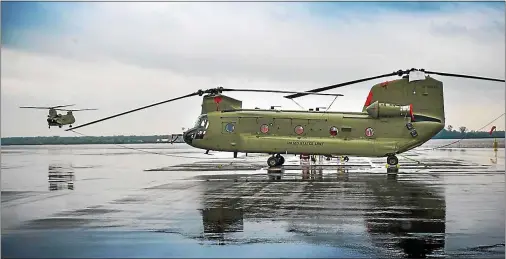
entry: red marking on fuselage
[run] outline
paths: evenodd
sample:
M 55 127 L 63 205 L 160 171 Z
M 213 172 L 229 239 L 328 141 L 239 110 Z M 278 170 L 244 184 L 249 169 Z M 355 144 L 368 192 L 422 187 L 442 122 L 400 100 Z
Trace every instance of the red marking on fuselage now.
M 390 82 L 391 81 L 386 81 L 382 83 L 379 85 L 385 88 L 387 88 L 387 86 Z
M 214 96 L 214 101 L 216 104 L 216 111 L 219 111 L 219 104 L 222 100 L 222 97 L 220 96 L 216 96 L 215 98 Z

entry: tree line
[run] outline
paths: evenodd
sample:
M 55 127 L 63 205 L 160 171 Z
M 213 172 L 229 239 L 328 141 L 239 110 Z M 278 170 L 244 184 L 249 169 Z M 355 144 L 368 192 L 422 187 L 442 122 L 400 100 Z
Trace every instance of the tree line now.
M 475 131 L 473 130 L 469 131 L 467 127 L 461 126 L 456 130 L 452 125 L 448 125 L 446 129 L 442 129 L 439 133 L 434 136 L 433 139 L 458 139 L 467 138 L 471 139 L 486 138 L 505 138 L 505 131 L 492 131 L 491 135 L 489 131 Z
M 61 137 L 57 136 L 45 137 L 40 136 L 38 137 L 10 137 L 1 139 L 1 145 L 5 146 L 10 145 L 65 145 L 88 144 L 128 144 L 163 143 L 183 143 L 182 135 L 178 134 L 179 135 L 163 135 L 141 136 L 93 136 L 71 137 Z
M 1 145 L 5 146 L 10 145 L 65 145 L 88 144 L 138 144 L 171 143 L 183 143 L 182 134 L 175 134 L 171 135 L 134 136 L 136 135 L 126 136 L 121 135 L 117 136 L 93 136 L 71 137 L 61 137 L 57 136 L 45 137 L 13 137 L 1 138 Z M 433 139 L 455 139 L 468 138 L 472 139 L 481 138 L 505 138 L 505 131 L 494 131 L 490 135 L 488 131 L 469 131 L 464 125 L 455 130 L 452 125 L 448 125 L 446 129 L 441 130 Z

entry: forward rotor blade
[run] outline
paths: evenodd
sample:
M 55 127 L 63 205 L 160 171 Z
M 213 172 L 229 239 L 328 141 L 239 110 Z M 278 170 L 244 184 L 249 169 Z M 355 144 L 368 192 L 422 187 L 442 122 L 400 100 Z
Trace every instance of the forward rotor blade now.
M 224 91 L 233 91 L 240 92 L 238 91 L 247 92 L 256 92 L 275 93 L 289 93 L 296 94 L 313 95 L 332 96 L 344 96 L 341 94 L 326 94 L 322 93 L 304 92 L 290 91 L 272 90 L 252 89 L 231 89 L 225 88 L 221 90 Z
M 403 75 L 404 71 L 400 70 L 399 71 L 381 75 L 377 76 L 360 79 L 333 85 L 312 90 L 306 92 L 308 92 L 315 93 L 325 91 L 332 89 L 349 85 L 353 84 L 367 81 L 381 78 L 385 77 L 399 75 L 399 74 Z M 308 94 L 302 93 L 299 93 L 290 95 L 286 96 L 283 97 L 290 99 L 296 98 L 307 95 Z
M 39 109 L 51 109 L 51 107 L 34 107 L 28 106 L 24 106 L 22 107 L 18 107 L 20 108 L 24 108 Z
M 54 110 L 65 111 L 77 111 L 92 110 L 99 110 L 97 109 L 56 109 Z
M 498 79 L 485 77 L 481 77 L 468 75 L 457 74 L 440 72 L 428 71 L 420 70 L 428 74 L 434 74 L 444 76 L 459 77 L 464 78 L 475 79 L 492 81 L 501 82 L 505 82 L 505 80 L 503 79 Z
M 53 109 L 63 107 L 69 106 L 73 106 L 76 104 L 71 104 L 67 105 L 63 105 L 51 107 L 40 107 L 28 106 L 18 107 L 21 108 L 26 108 L 41 109 Z
M 73 130 L 79 128 L 93 124 L 100 122 L 117 117 L 124 115 L 144 109 L 152 107 L 169 102 L 178 100 L 197 95 L 199 94 L 199 92 L 195 92 L 190 94 L 175 98 L 163 101 L 149 105 L 138 108 L 124 112 L 114 115 L 104 118 L 94 121 L 75 127 L 64 130 L 66 131 Z
M 55 109 L 53 108 L 59 108 L 64 107 L 73 106 L 76 104 L 71 104 L 67 105 L 63 105 L 51 107 L 51 108 Z

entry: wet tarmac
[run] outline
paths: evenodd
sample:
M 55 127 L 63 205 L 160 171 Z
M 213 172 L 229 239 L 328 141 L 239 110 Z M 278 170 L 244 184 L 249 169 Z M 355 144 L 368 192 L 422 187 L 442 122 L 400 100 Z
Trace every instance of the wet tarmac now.
M 265 156 L 240 154 L 240 158 L 232 159 L 232 154 L 218 153 L 206 155 L 201 151 L 180 144 L 170 145 L 133 145 L 134 147 L 166 155 L 147 154 L 106 145 L 26 147 L 2 147 L 2 190 L 1 194 L 2 224 L 2 257 L 38 257 L 108 257 L 231 257 L 396 258 L 504 258 L 505 220 L 505 181 L 504 147 L 495 152 L 490 148 L 457 148 L 434 150 L 423 146 L 399 158 L 401 165 L 398 174 L 387 174 L 384 159 L 354 158 L 343 164 L 335 160 L 302 161 L 296 156 L 285 156 L 285 167 L 267 171 Z

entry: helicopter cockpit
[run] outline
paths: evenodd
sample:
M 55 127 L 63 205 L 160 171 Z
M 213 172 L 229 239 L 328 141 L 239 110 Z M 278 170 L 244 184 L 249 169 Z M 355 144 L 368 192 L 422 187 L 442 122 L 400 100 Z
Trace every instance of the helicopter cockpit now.
M 208 116 L 205 114 L 201 114 L 198 118 L 192 129 L 190 129 L 183 134 L 183 138 L 186 143 L 190 142 L 194 139 L 203 139 L 207 129 L 209 125 Z
M 203 114 L 199 116 L 194 126 L 194 128 L 202 128 L 207 129 L 208 125 L 208 118 L 206 114 Z

